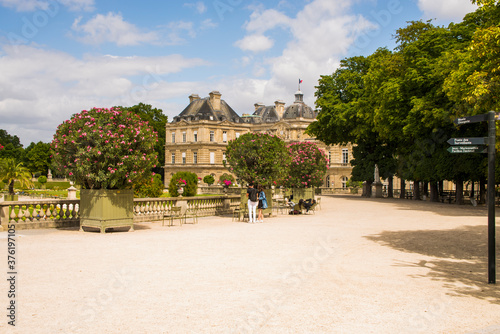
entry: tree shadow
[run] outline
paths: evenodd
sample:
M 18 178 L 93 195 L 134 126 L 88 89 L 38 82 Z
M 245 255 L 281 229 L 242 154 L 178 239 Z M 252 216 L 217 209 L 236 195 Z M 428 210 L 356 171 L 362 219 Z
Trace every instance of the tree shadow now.
M 413 210 L 431 212 L 443 216 L 460 216 L 487 217 L 487 207 L 484 205 L 479 205 L 475 207 L 468 203 L 461 205 L 427 201 L 395 198 L 370 198 L 358 196 L 346 195 L 330 195 L 331 197 L 347 199 L 353 201 L 360 201 L 375 202 L 395 205 L 402 210 Z M 500 208 L 497 208 L 497 215 L 500 214 Z M 328 196 L 327 194 L 322 196 Z
M 398 262 L 393 265 L 404 267 L 415 267 L 428 269 L 428 273 L 423 275 L 412 275 L 412 277 L 429 277 L 433 280 L 443 282 L 444 286 L 452 291 L 454 295 L 463 296 L 470 296 L 488 301 L 495 304 L 500 304 L 500 290 L 496 284 L 488 284 L 488 254 L 487 245 L 488 235 L 487 226 L 464 226 L 456 229 L 446 230 L 389 231 L 385 231 L 377 235 L 364 236 L 368 239 L 402 252 L 417 253 L 427 256 L 437 258 L 432 260 L 422 260 L 416 263 L 408 262 Z M 497 253 L 500 248 L 497 243 Z

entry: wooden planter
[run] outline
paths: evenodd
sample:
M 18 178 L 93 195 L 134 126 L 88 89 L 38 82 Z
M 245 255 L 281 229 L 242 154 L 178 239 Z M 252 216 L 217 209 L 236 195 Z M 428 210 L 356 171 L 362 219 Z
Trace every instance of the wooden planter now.
M 130 231 L 133 231 L 133 190 L 129 189 L 123 190 L 116 190 L 100 189 L 96 190 L 82 189 L 80 192 L 80 231 L 82 231 L 84 226 L 89 227 L 99 228 L 101 233 L 105 233 L 106 228 L 125 227 L 130 227 Z

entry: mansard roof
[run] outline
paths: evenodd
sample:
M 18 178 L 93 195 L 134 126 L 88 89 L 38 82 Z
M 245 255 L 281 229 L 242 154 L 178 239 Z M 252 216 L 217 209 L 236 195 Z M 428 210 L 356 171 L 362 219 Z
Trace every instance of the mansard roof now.
M 241 122 L 241 118 L 224 100 L 220 100 L 220 109 L 215 109 L 209 97 L 199 99 L 194 99 L 179 115 L 174 117 L 172 122 L 177 122 L 181 120 L 181 119 L 189 121 L 202 120 L 210 120 L 219 121 L 228 120 L 237 123 Z

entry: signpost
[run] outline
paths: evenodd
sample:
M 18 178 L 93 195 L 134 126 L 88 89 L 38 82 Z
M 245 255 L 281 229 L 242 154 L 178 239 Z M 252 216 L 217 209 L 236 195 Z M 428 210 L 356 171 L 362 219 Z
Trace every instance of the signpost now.
M 453 145 L 483 145 L 487 144 L 487 138 L 485 137 L 473 137 L 471 138 L 450 138 L 447 142 L 448 144 Z
M 475 145 L 477 146 L 450 146 L 447 150 L 448 152 L 453 153 L 487 153 L 487 149 L 486 146 L 481 145 L 479 146 Z
M 488 201 L 488 284 L 496 284 L 496 258 L 495 249 L 496 245 L 495 234 L 495 150 L 496 128 L 495 120 L 500 118 L 494 111 L 490 111 L 486 114 L 464 117 L 455 119 L 454 123 L 458 125 L 488 121 L 488 138 L 481 137 L 467 138 L 450 138 L 447 142 L 452 146 L 448 148 L 448 152 L 453 153 L 488 153 L 488 174 L 487 187 L 488 191 L 487 195 Z M 484 144 L 488 145 L 487 150 L 484 149 Z

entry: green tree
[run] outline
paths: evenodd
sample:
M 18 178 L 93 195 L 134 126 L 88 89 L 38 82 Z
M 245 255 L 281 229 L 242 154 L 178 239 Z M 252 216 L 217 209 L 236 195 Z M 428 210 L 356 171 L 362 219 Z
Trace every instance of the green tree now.
M 32 175 L 28 169 L 24 167 L 22 163 L 16 163 L 15 159 L 10 158 L 0 159 L 0 180 L 4 180 L 8 185 L 8 190 L 10 195 L 14 195 L 14 182 L 17 181 L 19 182 L 21 187 L 25 187 L 27 188 L 33 186 Z
M 268 187 L 277 184 L 281 184 L 286 176 L 287 166 L 290 162 L 291 158 L 285 146 L 285 142 L 279 138 L 268 134 L 252 133 L 246 133 L 238 138 L 229 142 L 226 149 L 226 160 L 223 165 L 231 172 L 235 174 L 237 178 L 249 183 L 256 183 Z
M 154 108 L 150 104 L 138 103 L 140 104 L 130 107 L 124 107 L 123 109 L 134 113 L 138 115 L 142 120 L 147 122 L 148 125 L 152 127 L 158 136 L 158 141 L 155 145 L 155 151 L 157 152 L 158 160 L 158 166 L 154 167 L 152 171 L 156 174 L 159 174 L 163 176 L 163 167 L 165 164 L 165 156 L 166 124 L 168 121 L 168 116 L 164 115 L 162 109 Z
M 0 129 L 0 146 L 2 146 L 2 149 L 0 149 L 0 159 L 5 158 L 9 158 L 18 159 L 22 156 L 23 152 L 23 146 L 20 142 L 19 137 L 15 135 L 13 136 L 8 134 L 7 130 Z
M 197 174 L 191 172 L 187 172 L 183 171 L 184 172 L 178 172 L 173 175 L 169 183 L 169 187 L 168 188 L 170 196 L 175 197 L 179 196 L 178 190 L 179 180 L 181 179 L 186 181 L 188 183 L 184 187 L 184 191 L 182 195 L 185 196 L 195 196 L 197 192 L 198 186 L 198 179 Z
M 52 162 L 51 155 L 51 150 L 50 143 L 44 143 L 40 141 L 37 143 L 32 142 L 24 151 L 23 160 L 24 165 L 33 173 L 39 172 L 44 175 L 48 175 L 47 174 Z
M 235 181 L 234 177 L 230 174 L 226 173 L 223 173 L 219 178 L 219 183 L 222 185 L 224 185 L 224 181 L 230 181 L 231 183 L 231 185 L 233 185 Z

